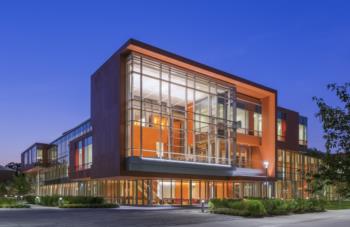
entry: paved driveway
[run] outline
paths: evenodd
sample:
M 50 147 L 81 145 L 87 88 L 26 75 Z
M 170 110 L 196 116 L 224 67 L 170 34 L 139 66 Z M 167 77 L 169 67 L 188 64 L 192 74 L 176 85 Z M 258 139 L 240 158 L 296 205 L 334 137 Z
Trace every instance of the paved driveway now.
M 350 226 L 350 210 L 332 211 L 321 213 L 273 217 L 265 218 L 244 218 L 221 215 L 202 213 L 197 209 L 154 210 L 129 210 L 107 209 L 26 209 L 6 210 L 0 209 L 0 227 L 5 226 L 71 226 L 82 226 L 86 227 L 99 226 L 107 227 L 112 226 L 189 226 L 199 227 L 212 226 L 218 227 L 223 226 L 235 226 L 239 227 L 258 226 L 265 226 L 274 227 L 279 226 L 283 227 L 294 226 L 319 226 L 317 227 L 328 226 L 334 227 L 341 226 Z

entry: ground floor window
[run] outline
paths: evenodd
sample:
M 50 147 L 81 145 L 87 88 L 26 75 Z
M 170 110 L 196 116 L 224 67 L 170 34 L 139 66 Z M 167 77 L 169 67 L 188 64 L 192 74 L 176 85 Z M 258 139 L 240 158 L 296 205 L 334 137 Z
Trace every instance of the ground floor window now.
M 91 180 L 61 184 L 45 185 L 40 185 L 39 196 L 50 195 L 73 196 L 100 196 L 105 198 L 107 202 L 129 205 L 199 205 L 202 200 L 207 201 L 214 198 L 222 199 L 263 198 L 278 198 L 289 199 L 302 198 L 306 199 L 309 198 L 307 187 L 303 182 L 297 181 L 279 181 L 266 183 L 262 181 L 235 181 L 229 180 L 225 181 L 196 179 L 154 179 L 134 178 L 132 179 L 119 179 Z M 326 194 L 328 199 L 334 199 L 335 192 L 333 188 L 328 188 Z
M 213 198 L 217 198 L 221 199 L 225 198 L 238 199 L 242 198 L 261 197 L 266 195 L 266 188 L 263 182 L 242 181 L 238 182 L 230 180 L 226 181 L 193 179 L 154 179 L 134 178 L 132 179 L 118 179 L 96 180 L 91 180 L 64 184 L 46 185 L 41 186 L 40 191 L 40 195 L 85 196 L 101 196 L 110 202 L 117 202 L 121 204 L 132 205 L 193 205 L 200 204 L 202 200 L 207 201 Z M 270 198 L 272 195 L 272 190 L 269 190 Z

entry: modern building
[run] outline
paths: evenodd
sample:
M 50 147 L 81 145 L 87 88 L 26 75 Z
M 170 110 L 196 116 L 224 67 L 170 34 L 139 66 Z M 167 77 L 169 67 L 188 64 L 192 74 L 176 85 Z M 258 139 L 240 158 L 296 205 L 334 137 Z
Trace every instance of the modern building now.
M 102 196 L 111 201 L 116 201 L 122 204 L 141 205 L 171 204 L 182 205 L 192 205 L 211 198 L 275 197 L 285 198 L 308 197 L 306 175 L 317 169 L 318 160 L 307 155 L 307 119 L 296 112 L 278 106 L 276 90 L 177 55 L 150 45 L 132 39 L 127 42 L 100 67 L 91 77 L 91 119 L 64 133 L 53 142 L 46 144 L 36 143 L 22 153 L 22 163 L 25 171 L 33 180 L 37 195 L 87 195 Z

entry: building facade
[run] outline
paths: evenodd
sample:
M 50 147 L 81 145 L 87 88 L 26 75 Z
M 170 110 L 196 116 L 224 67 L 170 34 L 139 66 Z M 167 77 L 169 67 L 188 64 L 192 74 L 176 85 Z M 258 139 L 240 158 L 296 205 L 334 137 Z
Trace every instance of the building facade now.
M 267 87 L 227 73 L 135 40 L 129 40 L 91 76 L 91 119 L 68 131 L 50 144 L 35 144 L 22 153 L 22 162 L 25 172 L 32 178 L 36 195 L 83 195 L 104 196 L 108 201 L 134 205 L 155 205 L 160 204 L 193 205 L 212 198 L 274 197 L 283 198 L 308 198 L 307 174 L 317 170 L 319 160 L 307 155 L 307 119 L 296 112 L 277 106 L 277 91 Z

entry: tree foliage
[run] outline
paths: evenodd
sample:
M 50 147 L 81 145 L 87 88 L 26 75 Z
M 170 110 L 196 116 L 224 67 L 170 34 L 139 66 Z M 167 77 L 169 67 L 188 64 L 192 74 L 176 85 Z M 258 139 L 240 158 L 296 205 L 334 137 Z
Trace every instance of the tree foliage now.
M 319 112 L 316 115 L 322 123 L 324 133 L 326 153 L 318 174 L 318 178 L 323 180 L 328 183 L 336 186 L 338 193 L 343 197 L 350 197 L 350 91 L 350 83 L 346 83 L 342 85 L 330 84 L 326 87 L 332 92 L 334 92 L 339 101 L 340 105 L 336 106 L 327 104 L 324 99 L 315 97 L 313 98 L 319 108 Z
M 19 174 L 15 176 L 14 175 L 13 179 L 5 182 L 1 182 L 0 185 L 0 195 L 25 195 L 31 192 L 32 188 L 31 189 L 31 185 L 27 178 L 24 174 Z

